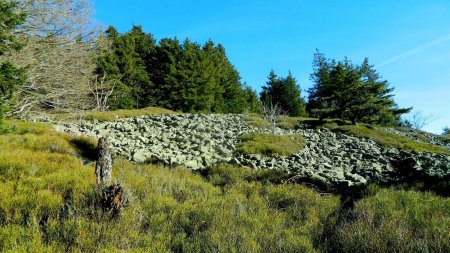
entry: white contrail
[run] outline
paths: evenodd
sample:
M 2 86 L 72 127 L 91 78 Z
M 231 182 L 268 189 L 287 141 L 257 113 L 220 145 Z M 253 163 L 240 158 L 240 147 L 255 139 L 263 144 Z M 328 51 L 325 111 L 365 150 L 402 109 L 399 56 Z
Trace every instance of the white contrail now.
M 420 46 L 413 49 L 407 51 L 391 58 L 385 61 L 380 64 L 375 66 L 375 68 L 378 68 L 386 65 L 403 59 L 421 52 L 428 49 L 444 43 L 450 40 L 450 34 L 448 34 L 448 35 L 424 44 Z

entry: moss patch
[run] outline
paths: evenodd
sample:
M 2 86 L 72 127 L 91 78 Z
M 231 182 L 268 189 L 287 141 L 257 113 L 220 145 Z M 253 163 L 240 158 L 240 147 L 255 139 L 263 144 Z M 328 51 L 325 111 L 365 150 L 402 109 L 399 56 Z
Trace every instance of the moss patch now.
M 299 135 L 281 135 L 267 134 L 253 133 L 251 134 L 245 134 L 241 136 L 241 144 L 237 147 L 237 151 L 249 154 L 260 154 L 268 156 L 280 156 L 287 157 L 292 154 L 296 153 L 303 147 L 304 141 L 303 137 Z

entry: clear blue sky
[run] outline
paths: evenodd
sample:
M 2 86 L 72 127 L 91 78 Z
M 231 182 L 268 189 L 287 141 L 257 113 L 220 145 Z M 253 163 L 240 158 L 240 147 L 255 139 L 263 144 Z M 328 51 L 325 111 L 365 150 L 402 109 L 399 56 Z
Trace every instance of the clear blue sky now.
M 203 43 L 210 38 L 215 42 L 224 45 L 229 58 L 241 74 L 242 80 L 259 91 L 271 69 L 283 77 L 290 70 L 299 82 L 302 91 L 313 85 L 309 79 L 314 51 L 316 47 L 328 57 L 338 59 L 348 56 L 354 63 L 359 63 L 367 56 L 371 64 L 375 65 L 380 73 L 395 89 L 395 100 L 402 107 L 412 106 L 426 115 L 433 115 L 438 118 L 423 129 L 439 134 L 444 126 L 450 126 L 450 1 L 446 0 L 394 0 L 361 1 L 353 0 L 314 0 L 305 1 L 297 0 L 231 0 L 225 1 L 203 0 L 189 1 L 183 0 L 161 1 L 129 0 L 125 1 L 113 0 L 93 0 L 96 19 L 104 25 L 112 25 L 122 32 L 129 30 L 133 24 L 142 25 L 145 31 L 154 35 L 156 39 L 175 36 L 182 40 L 188 38 L 199 43 Z M 303 91 L 303 97 L 308 94 Z

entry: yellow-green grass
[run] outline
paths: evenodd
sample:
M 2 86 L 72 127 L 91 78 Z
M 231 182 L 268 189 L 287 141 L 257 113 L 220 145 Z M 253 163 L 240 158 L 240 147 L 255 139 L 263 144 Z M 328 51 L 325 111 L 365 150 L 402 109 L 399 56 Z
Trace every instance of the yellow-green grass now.
M 246 122 L 246 123 L 250 125 L 258 128 L 265 129 L 270 128 L 270 126 L 269 122 L 268 122 L 259 115 L 257 114 L 249 114 L 245 116 L 244 119 Z
M 401 131 L 411 134 L 412 134 L 412 136 L 425 142 L 429 142 L 432 140 L 427 136 L 431 135 L 439 138 L 441 136 L 437 135 L 420 130 L 415 130 L 413 131 L 415 132 L 411 133 L 411 128 L 405 127 L 395 127 L 395 129 Z
M 380 144 L 385 146 L 397 148 L 408 151 L 423 152 L 431 152 L 441 154 L 445 154 L 450 155 L 450 151 L 436 145 L 433 145 L 416 141 L 406 137 L 391 133 L 382 129 L 381 127 L 364 124 L 360 124 L 352 125 L 340 120 L 326 120 L 322 121 L 315 119 L 316 120 L 310 119 L 312 120 L 304 120 L 303 122 L 317 128 L 327 128 L 332 130 L 341 132 L 355 136 L 363 138 L 368 138 Z
M 301 117 L 297 117 L 279 116 L 276 125 L 278 127 L 289 130 L 292 129 L 297 129 L 300 121 L 311 119 L 309 118 Z M 265 120 L 261 115 L 255 114 L 249 114 L 245 116 L 245 121 L 249 124 L 256 127 L 261 128 L 271 128 L 270 123 Z
M 442 198 L 429 193 L 421 193 L 412 191 L 381 189 L 373 196 L 368 197 L 357 202 L 355 208 L 340 213 L 340 220 L 334 219 L 329 219 L 329 231 L 323 237 L 324 252 L 450 252 L 450 198 Z
M 170 114 L 175 112 L 167 109 L 156 107 L 149 107 L 141 109 L 127 109 L 111 111 L 100 112 L 96 111 L 91 111 L 79 113 L 61 113 L 53 115 L 56 120 L 71 120 L 75 119 L 94 120 L 101 121 L 99 122 L 109 121 L 111 122 L 121 118 L 125 118 L 149 115 Z
M 248 154 L 261 154 L 267 156 L 278 156 L 287 157 L 293 154 L 298 153 L 303 146 L 304 142 L 303 137 L 297 134 L 295 135 L 280 135 L 260 133 L 253 133 L 249 134 L 245 134 L 240 137 L 241 141 L 237 148 L 237 151 Z
M 391 147 L 393 147 L 409 151 L 422 152 L 430 152 L 450 155 L 450 151 L 435 145 L 428 144 L 416 141 L 406 137 L 390 133 L 378 127 L 373 127 L 365 125 L 348 125 L 344 126 L 339 126 L 334 129 L 340 131 L 360 137 L 369 138 L 380 144 Z
M 293 130 L 298 128 L 299 126 L 299 122 L 302 121 L 306 120 L 310 120 L 312 118 L 299 117 L 295 117 L 281 116 L 278 121 L 277 124 L 278 127 L 289 130 L 291 129 Z

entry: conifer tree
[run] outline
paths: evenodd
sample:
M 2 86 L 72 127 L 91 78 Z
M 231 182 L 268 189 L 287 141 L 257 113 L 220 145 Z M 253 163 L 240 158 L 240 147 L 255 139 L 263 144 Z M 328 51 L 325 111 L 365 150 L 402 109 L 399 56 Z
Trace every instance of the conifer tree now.
M 135 102 L 135 108 L 142 108 L 156 103 L 151 96 L 151 90 L 153 87 L 149 74 L 146 67 L 146 61 L 154 49 L 154 41 L 151 35 L 145 34 L 140 26 L 133 26 L 132 30 L 123 35 L 122 54 L 123 55 L 121 64 L 124 72 L 123 81 L 131 90 L 131 94 Z
M 311 115 L 321 118 L 340 118 L 344 120 L 349 120 L 353 123 L 359 122 L 380 124 L 384 125 L 400 123 L 400 114 L 409 112 L 412 108 L 399 108 L 394 101 L 392 92 L 393 88 L 389 87 L 389 83 L 385 80 L 381 80 L 380 76 L 369 63 L 367 57 L 360 66 L 355 65 L 346 58 L 342 61 L 327 60 L 324 55 L 317 51 L 315 55 L 313 64 L 314 68 L 314 72 L 310 77 L 314 81 L 314 85 L 309 91 L 308 109 Z
M 132 96 L 132 92 L 130 87 L 124 83 L 124 78 L 125 74 L 123 61 L 124 55 L 123 43 L 119 33 L 114 27 L 110 26 L 106 31 L 104 36 L 99 39 L 105 39 L 109 45 L 103 49 L 105 50 L 100 51 L 97 60 L 97 67 L 95 72 L 99 78 L 105 77 L 109 80 L 117 80 L 117 81 L 110 99 L 108 102 L 109 108 L 113 110 L 118 109 L 127 109 L 134 108 L 136 104 L 135 100 Z
M 279 106 L 282 110 L 286 114 L 293 117 L 306 115 L 305 106 L 305 102 L 301 95 L 300 87 L 290 71 L 287 77 L 283 78 L 278 78 L 273 70 L 269 73 L 268 80 L 266 85 L 262 87 L 261 97 L 261 101 L 266 104 L 273 104 Z
M 111 45 L 111 50 L 103 50 L 98 58 L 97 75 L 108 75 L 111 79 L 121 77 L 110 100 L 110 109 L 130 108 L 155 105 L 174 110 L 189 112 L 214 112 L 237 113 L 250 110 L 257 110 L 257 106 L 254 105 L 256 94 L 241 83 L 239 73 L 227 58 L 224 47 L 220 44 L 216 45 L 210 39 L 202 46 L 187 39 L 182 43 L 176 38 L 165 38 L 156 43 L 151 34 L 145 34 L 140 27 L 134 26 L 132 30 L 120 35 L 112 26 L 104 33 Z
M 25 15 L 17 12 L 16 8 L 18 3 L 7 1 L 2 1 L 0 4 L 0 124 L 1 124 L 6 113 L 14 96 L 14 92 L 16 91 L 17 87 L 23 84 L 25 80 L 24 72 L 23 69 L 19 69 L 9 62 L 4 60 L 4 56 L 13 50 L 18 50 L 21 46 L 16 37 L 13 35 L 12 30 L 19 25 L 25 20 Z

